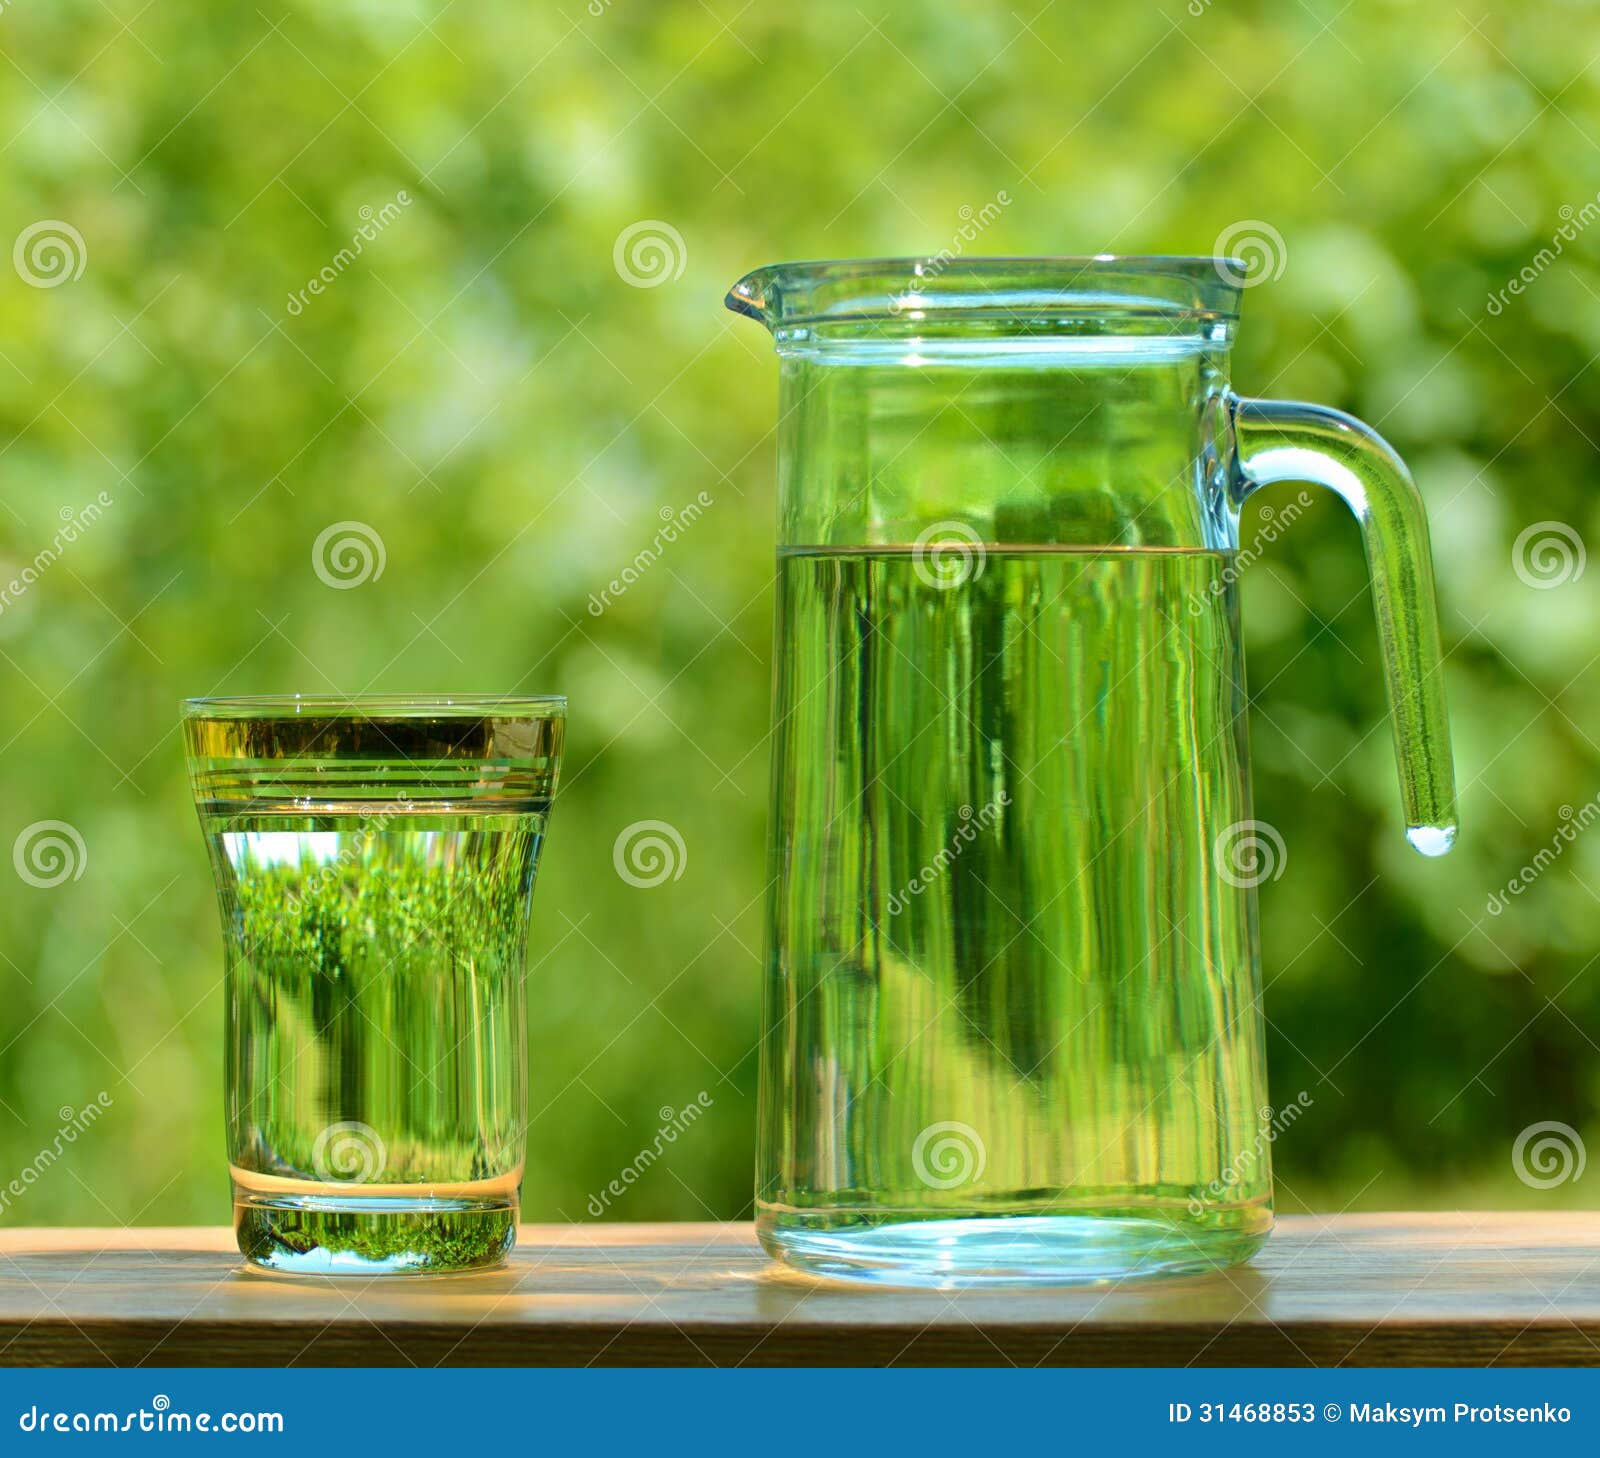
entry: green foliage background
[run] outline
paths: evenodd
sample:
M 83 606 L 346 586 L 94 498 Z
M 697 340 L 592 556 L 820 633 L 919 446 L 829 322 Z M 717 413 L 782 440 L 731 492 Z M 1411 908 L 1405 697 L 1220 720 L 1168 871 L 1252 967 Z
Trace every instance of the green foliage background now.
M 1285 834 L 1287 869 L 1261 896 L 1274 1098 L 1313 1102 L 1277 1148 L 1282 1208 L 1585 1204 L 1597 1178 L 1533 1190 L 1510 1167 L 1516 1134 L 1543 1119 L 1591 1132 L 1600 1090 L 1600 834 L 1580 835 L 1500 917 L 1486 903 L 1600 788 L 1600 568 L 1545 591 L 1518 579 L 1512 545 L 1525 526 L 1552 519 L 1593 541 L 1600 404 L 1600 227 L 1533 261 L 1600 190 L 1596 7 L 1550 0 L 1469 19 L 1454 3 L 1044 4 L 566 0 L 559 4 L 366 0 L 148 7 L 134 0 L 12 0 L 0 18 L 0 194 L 8 239 L 44 218 L 71 223 L 88 252 L 81 278 L 40 289 L 0 266 L 0 581 L 12 577 L 99 491 L 115 502 L 0 618 L 0 850 L 33 821 L 68 820 L 89 848 L 85 874 L 50 890 L 0 875 L 0 1174 L 14 1174 L 54 1140 L 62 1114 L 109 1091 L 113 1106 L 3 1218 L 13 1223 L 225 1220 L 217 915 L 174 730 L 179 696 L 222 691 L 543 690 L 572 696 L 568 770 L 535 903 L 529 1218 L 575 1217 L 675 1110 L 708 1093 L 708 1113 L 609 1213 L 618 1218 L 736 1217 L 748 1211 L 763 883 L 775 368 L 760 330 L 721 311 L 722 291 L 751 265 L 788 258 L 936 252 L 1003 189 L 1012 201 L 974 247 L 992 253 L 1203 252 L 1243 220 L 1268 221 L 1286 241 L 1283 277 L 1249 293 L 1234 377 L 1240 390 L 1343 405 L 1375 423 L 1410 458 L 1433 516 L 1465 832 L 1454 856 L 1426 864 L 1402 843 L 1363 562 L 1353 522 L 1322 502 L 1273 543 L 1245 580 L 1258 814 Z M 689 847 L 683 879 L 641 893 L 611 869 L 618 830 L 645 817 L 672 822 Z M 311 570 L 316 535 L 346 518 L 371 524 L 386 545 L 382 578 L 335 592 Z M 686 241 L 681 277 L 632 288 L 612 264 L 618 234 L 640 219 L 668 221 Z M 700 490 L 716 504 L 601 618 L 585 605 Z M 402 188 L 412 203 L 296 316 L 287 301 Z M 1536 277 L 1494 313 L 1488 300 L 1524 267 Z

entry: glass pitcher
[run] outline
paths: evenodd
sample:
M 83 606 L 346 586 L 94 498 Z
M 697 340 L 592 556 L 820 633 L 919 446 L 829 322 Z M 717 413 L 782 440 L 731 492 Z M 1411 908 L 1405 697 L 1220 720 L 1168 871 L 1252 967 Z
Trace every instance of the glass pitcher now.
M 1276 830 L 1252 819 L 1236 582 L 1239 508 L 1261 486 L 1290 479 L 1330 487 L 1360 520 L 1371 574 L 1409 842 L 1425 856 L 1444 854 L 1455 835 L 1454 792 L 1425 512 L 1403 462 L 1370 428 L 1330 408 L 1236 397 L 1227 374 L 1244 266 L 1224 258 L 878 260 L 774 265 L 741 279 L 726 304 L 770 328 L 781 362 L 770 914 L 760 1077 L 757 1227 L 770 1254 L 815 1273 L 908 1284 L 1049 1283 L 1224 1266 L 1248 1258 L 1271 1228 L 1270 1140 L 1253 889 L 1284 851 Z

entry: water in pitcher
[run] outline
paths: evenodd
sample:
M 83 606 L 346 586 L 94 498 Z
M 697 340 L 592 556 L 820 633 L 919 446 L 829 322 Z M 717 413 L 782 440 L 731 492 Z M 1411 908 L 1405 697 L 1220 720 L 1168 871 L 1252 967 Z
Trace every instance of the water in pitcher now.
M 954 564 L 915 547 L 780 550 L 772 895 L 758 1221 L 764 1239 L 813 1269 L 895 1280 L 969 1267 L 1088 1276 L 1132 1269 L 1206 1267 L 1249 1254 L 1271 1225 L 1253 900 L 1238 838 L 1249 834 L 1242 664 L 1231 553 L 1203 550 L 976 546 Z

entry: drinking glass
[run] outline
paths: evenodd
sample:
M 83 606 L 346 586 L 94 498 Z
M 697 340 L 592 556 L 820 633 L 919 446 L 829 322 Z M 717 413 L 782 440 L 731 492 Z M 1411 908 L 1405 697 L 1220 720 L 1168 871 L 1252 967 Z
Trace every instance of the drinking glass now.
M 566 703 L 561 697 L 296 697 L 188 699 L 182 711 L 189 775 L 212 866 L 221 914 L 225 960 L 227 1136 L 237 1239 L 249 1260 L 278 1270 L 325 1273 L 443 1272 L 497 1264 L 515 1243 L 526 1129 L 525 956 L 531 894 L 560 760 Z

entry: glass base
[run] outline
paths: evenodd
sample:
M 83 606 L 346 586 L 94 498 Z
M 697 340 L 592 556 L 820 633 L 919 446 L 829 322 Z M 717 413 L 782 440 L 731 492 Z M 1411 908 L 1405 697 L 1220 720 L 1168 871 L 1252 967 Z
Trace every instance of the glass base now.
M 263 1196 L 235 1191 L 235 1229 L 239 1249 L 251 1262 L 273 1270 L 300 1274 L 373 1276 L 446 1273 L 500 1266 L 514 1246 L 519 1211 L 516 1201 L 504 1199 L 298 1195 Z
M 1248 1225 L 1214 1228 L 1157 1218 L 1084 1214 L 926 1219 L 876 1215 L 847 1224 L 839 1212 L 811 1213 L 760 1211 L 756 1227 L 763 1247 L 776 1259 L 809 1274 L 890 1285 L 939 1288 L 1066 1285 L 1110 1282 L 1156 1275 L 1210 1271 L 1244 1262 L 1260 1248 L 1271 1229 L 1269 1210 L 1247 1211 Z

